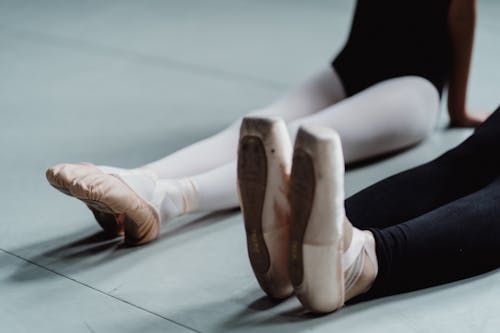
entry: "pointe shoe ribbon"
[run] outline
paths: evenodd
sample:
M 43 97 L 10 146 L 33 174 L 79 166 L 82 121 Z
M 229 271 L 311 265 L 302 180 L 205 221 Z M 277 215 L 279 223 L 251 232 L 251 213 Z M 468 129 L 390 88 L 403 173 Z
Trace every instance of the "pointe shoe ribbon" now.
M 345 293 L 345 298 L 350 299 L 368 291 L 372 286 L 378 273 L 378 263 L 376 253 L 375 239 L 370 231 L 353 228 L 352 241 L 353 247 L 348 249 L 343 256 L 344 271 Z
M 353 286 L 358 279 L 362 271 L 364 263 L 364 257 L 361 252 L 362 252 L 364 248 L 365 238 L 365 234 L 353 227 L 353 233 L 351 243 L 347 251 L 343 253 L 342 258 L 342 265 L 344 273 L 344 278 L 345 290 L 346 294 Z

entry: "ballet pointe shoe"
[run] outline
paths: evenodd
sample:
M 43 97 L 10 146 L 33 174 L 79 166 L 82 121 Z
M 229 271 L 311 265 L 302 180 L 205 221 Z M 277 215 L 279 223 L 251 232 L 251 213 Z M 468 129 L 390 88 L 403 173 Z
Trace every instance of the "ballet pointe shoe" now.
M 288 257 L 289 223 L 290 208 L 287 195 L 288 191 L 288 180 L 290 169 L 291 145 L 287 129 L 284 122 L 277 118 L 245 117 L 242 122 L 238 150 L 238 192 L 245 226 L 248 254 L 253 271 L 261 287 L 268 296 L 275 299 L 282 299 L 291 295 L 293 291 L 288 272 Z
M 92 210 L 115 217 L 115 223 L 122 227 L 126 245 L 139 245 L 147 243 L 157 238 L 159 234 L 160 222 L 158 211 L 147 201 L 142 198 L 123 181 L 119 176 L 105 173 L 89 163 L 81 165 L 62 165 L 47 170 L 47 178 L 54 187 L 82 201 Z M 99 224 L 104 227 L 98 219 Z
M 295 143 L 290 183 L 291 227 L 290 244 L 290 276 L 296 295 L 304 306 L 312 312 L 321 313 L 331 312 L 343 306 L 345 301 L 367 290 L 375 278 L 376 272 L 370 263 L 373 259 L 365 260 L 368 252 L 374 252 L 374 241 L 370 233 L 353 228 L 345 217 L 344 202 L 344 163 L 340 139 L 335 131 L 320 127 L 307 126 L 299 129 Z
M 46 170 L 46 177 L 50 185 L 68 196 L 72 196 L 69 189 L 71 183 L 74 179 L 87 174 L 89 172 L 97 170 L 95 166 L 89 163 L 82 163 L 78 164 L 58 164 Z M 124 232 L 123 218 L 118 218 L 112 213 L 108 209 L 102 210 L 94 205 L 90 205 L 86 204 L 93 214 L 96 220 L 106 234 L 112 237 L 123 236 Z

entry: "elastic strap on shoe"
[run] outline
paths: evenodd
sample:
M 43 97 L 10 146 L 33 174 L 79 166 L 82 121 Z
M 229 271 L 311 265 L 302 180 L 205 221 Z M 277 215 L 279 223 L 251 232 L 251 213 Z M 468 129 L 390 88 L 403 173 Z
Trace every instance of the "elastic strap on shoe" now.
M 365 247 L 366 238 L 366 234 L 363 232 L 353 227 L 352 239 L 349 247 L 342 257 L 342 264 L 343 270 L 345 274 L 345 290 L 346 292 L 352 288 L 352 287 L 357 281 L 363 270 L 364 264 L 364 251 L 366 251 L 366 245 Z

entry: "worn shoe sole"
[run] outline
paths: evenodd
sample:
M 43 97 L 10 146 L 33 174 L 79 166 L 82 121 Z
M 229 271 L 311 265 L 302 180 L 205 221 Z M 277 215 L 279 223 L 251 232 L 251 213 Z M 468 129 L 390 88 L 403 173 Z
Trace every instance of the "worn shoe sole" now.
M 328 129 L 313 127 L 303 127 L 299 129 L 295 144 L 290 182 L 291 225 L 290 246 L 290 262 L 289 267 L 291 279 L 296 295 L 304 306 L 311 311 L 321 313 L 334 311 L 344 304 L 344 275 L 342 269 L 343 234 L 344 210 L 344 193 L 343 182 L 344 164 L 339 136 L 333 131 Z
M 281 120 L 265 118 L 253 118 L 248 117 L 243 120 L 241 128 L 238 152 L 238 188 L 246 233 L 248 254 L 253 271 L 261 287 L 270 297 L 278 299 L 290 296 L 293 291 L 288 274 L 287 246 L 289 238 L 289 207 L 287 195 L 287 187 L 291 150 L 288 133 L 284 124 Z

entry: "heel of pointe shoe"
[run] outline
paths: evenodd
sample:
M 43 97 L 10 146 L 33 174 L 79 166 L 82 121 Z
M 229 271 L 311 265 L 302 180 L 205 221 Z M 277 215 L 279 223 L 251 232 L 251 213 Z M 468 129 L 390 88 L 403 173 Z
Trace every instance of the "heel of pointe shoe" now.
M 286 128 L 283 121 L 276 118 L 247 117 L 242 121 L 238 154 L 238 189 L 246 233 L 248 254 L 252 268 L 257 279 L 263 290 L 272 298 L 283 298 L 289 296 L 292 290 L 287 268 L 287 247 L 289 231 L 289 207 L 286 195 L 287 189 L 287 174 L 290 164 L 291 146 Z
M 311 311 L 321 313 L 334 311 L 344 304 L 344 278 L 342 270 L 343 224 L 344 219 L 343 200 L 343 160 L 338 135 L 332 130 L 320 128 L 300 128 L 296 139 L 290 183 L 291 222 L 290 251 L 290 273 L 295 292 L 302 304 Z
M 263 239 L 269 250 L 270 258 L 268 270 L 262 274 L 256 275 L 258 281 L 263 290 L 272 298 L 277 299 L 282 299 L 290 296 L 293 292 L 293 288 L 290 282 L 290 278 L 288 272 L 288 262 L 286 259 L 288 255 L 286 246 L 283 246 L 283 243 L 288 244 L 289 236 L 289 226 L 283 226 L 282 228 L 265 233 Z
M 304 272 L 301 284 L 295 287 L 295 291 L 299 299 L 304 306 L 311 311 L 318 313 L 326 313 L 334 311 L 343 306 L 345 293 L 344 286 L 344 276 L 341 263 L 342 258 L 341 243 L 329 246 L 323 245 L 302 244 Z

